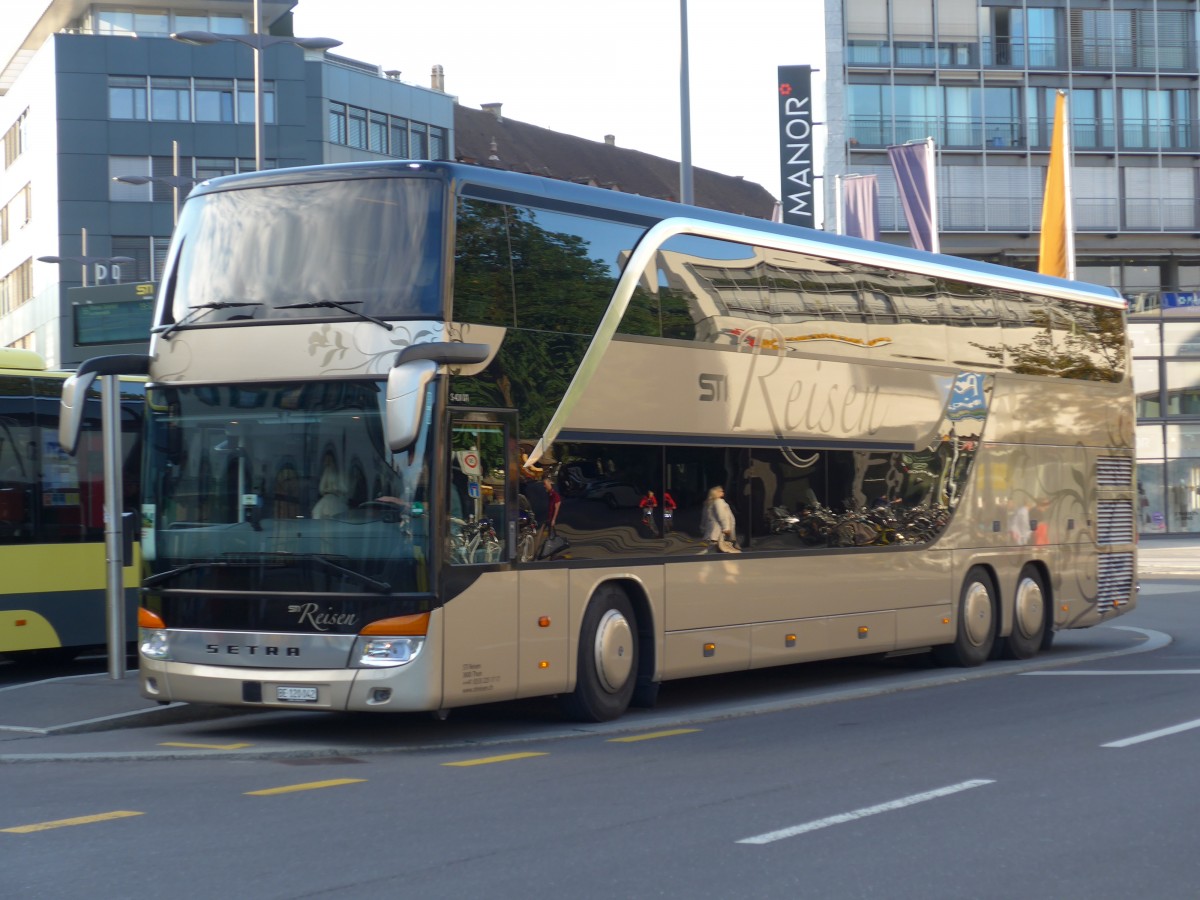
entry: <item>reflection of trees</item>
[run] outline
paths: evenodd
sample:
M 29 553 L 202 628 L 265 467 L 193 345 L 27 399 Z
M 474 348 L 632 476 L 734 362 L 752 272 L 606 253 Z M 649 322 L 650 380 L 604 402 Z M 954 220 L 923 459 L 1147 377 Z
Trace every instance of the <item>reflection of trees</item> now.
M 1039 306 L 1032 308 L 1021 325 L 1005 325 L 1007 334 L 1035 332 L 1027 341 L 1006 341 L 1001 345 L 971 344 L 1014 374 L 1047 375 L 1086 381 L 1119 382 L 1125 371 L 1126 334 L 1120 310 L 1101 307 Z
M 541 227 L 533 210 L 468 200 L 460 205 L 454 277 L 454 319 L 461 323 L 503 325 L 510 329 L 493 364 L 477 377 L 453 379 L 452 392 L 470 394 L 470 405 L 515 408 L 520 412 L 522 435 L 528 439 L 539 435 L 560 402 L 609 303 L 618 280 L 609 261 L 589 255 L 593 250 L 585 236 Z M 654 298 L 639 288 L 620 327 L 623 332 L 658 335 L 659 328 Z

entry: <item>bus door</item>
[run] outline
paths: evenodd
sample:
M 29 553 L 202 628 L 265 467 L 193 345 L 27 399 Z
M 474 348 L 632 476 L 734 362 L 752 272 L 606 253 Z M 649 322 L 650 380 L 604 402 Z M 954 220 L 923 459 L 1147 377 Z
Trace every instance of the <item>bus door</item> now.
M 511 565 L 517 532 L 515 413 L 451 410 L 446 448 L 445 563 L 443 568 L 444 618 L 444 707 L 484 701 L 510 699 L 516 696 L 518 648 L 518 575 Z

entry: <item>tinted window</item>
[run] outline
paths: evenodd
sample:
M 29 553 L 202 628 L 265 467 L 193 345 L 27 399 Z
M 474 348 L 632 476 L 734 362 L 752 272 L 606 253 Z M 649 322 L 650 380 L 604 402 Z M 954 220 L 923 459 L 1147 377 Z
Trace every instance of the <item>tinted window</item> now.
M 459 202 L 457 223 L 454 296 L 455 321 L 592 335 L 607 308 L 628 255 L 643 232 L 641 228 L 579 215 L 465 199 Z M 627 315 L 639 333 L 657 333 L 657 322 L 649 319 L 645 309 Z

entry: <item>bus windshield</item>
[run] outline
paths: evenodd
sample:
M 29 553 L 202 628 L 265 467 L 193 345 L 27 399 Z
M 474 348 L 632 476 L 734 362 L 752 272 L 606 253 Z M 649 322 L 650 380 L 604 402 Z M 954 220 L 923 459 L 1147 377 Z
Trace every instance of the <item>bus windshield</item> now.
M 383 384 L 373 381 L 157 388 L 148 393 L 148 477 L 142 509 L 144 556 L 148 564 L 146 586 L 158 588 L 389 594 L 427 591 L 428 519 L 425 494 L 428 480 L 428 415 L 413 450 L 394 455 L 386 449 L 382 428 Z
M 218 191 L 194 196 L 185 205 L 176 236 L 179 249 L 174 271 L 163 280 L 168 296 L 162 324 L 212 324 L 233 319 L 351 318 L 357 314 L 382 318 L 441 319 L 440 289 L 442 186 L 436 179 L 415 177 L 355 179 Z

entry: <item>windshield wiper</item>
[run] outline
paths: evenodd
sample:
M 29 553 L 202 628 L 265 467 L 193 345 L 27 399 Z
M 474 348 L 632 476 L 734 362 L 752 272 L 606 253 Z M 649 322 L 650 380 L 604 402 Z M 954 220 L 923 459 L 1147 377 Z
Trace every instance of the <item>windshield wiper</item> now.
M 394 325 L 350 307 L 358 305 L 363 301 L 342 301 L 320 300 L 315 301 L 295 304 L 276 306 L 272 308 L 279 310 L 286 309 L 317 308 L 335 308 L 353 315 L 363 320 L 379 325 L 389 331 L 393 330 Z
M 238 302 L 217 301 L 209 303 L 201 304 L 189 307 L 189 312 L 179 320 L 171 324 L 161 335 L 162 339 L 167 339 L 177 329 L 187 324 L 191 324 L 202 313 L 210 311 L 241 307 L 262 306 L 261 302 Z
M 181 574 L 201 568 L 214 567 L 231 567 L 237 563 L 218 561 L 205 561 L 188 563 L 145 578 L 142 583 L 142 587 L 151 587 L 173 579 Z
M 327 571 L 336 573 L 350 578 L 378 593 L 385 594 L 391 592 L 391 586 L 388 582 L 379 581 L 347 567 L 341 565 L 330 558 L 319 554 L 299 554 L 286 551 L 250 553 L 241 554 L 229 553 L 224 555 L 239 560 L 238 564 L 244 565 L 249 562 L 315 563 Z
M 312 562 L 327 570 L 355 580 L 360 584 L 378 593 L 385 594 L 392 592 L 389 583 L 376 580 L 339 564 L 327 557 L 315 554 L 296 554 L 284 551 L 273 553 L 228 553 L 223 555 L 233 558 L 222 561 L 209 561 L 188 563 L 151 576 L 143 580 L 142 586 L 146 588 L 161 584 L 189 571 L 209 567 L 217 568 L 246 567 L 261 563 L 294 563 Z

